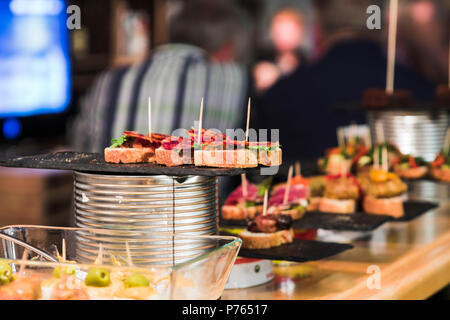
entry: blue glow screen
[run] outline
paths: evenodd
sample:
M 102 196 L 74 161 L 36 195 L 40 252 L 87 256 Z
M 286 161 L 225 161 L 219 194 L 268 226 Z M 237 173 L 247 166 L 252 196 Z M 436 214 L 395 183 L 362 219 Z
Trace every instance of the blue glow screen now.
M 0 0 L 0 118 L 62 112 L 67 107 L 70 100 L 70 81 L 69 34 L 66 24 L 67 15 L 65 0 Z

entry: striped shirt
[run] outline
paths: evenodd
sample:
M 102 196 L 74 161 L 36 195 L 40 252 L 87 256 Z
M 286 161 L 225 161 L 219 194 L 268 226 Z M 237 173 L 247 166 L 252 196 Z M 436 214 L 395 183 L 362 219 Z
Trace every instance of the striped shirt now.
M 157 48 L 149 58 L 141 64 L 108 71 L 100 76 L 86 96 L 82 99 L 80 112 L 74 123 L 71 140 L 76 150 L 82 151 L 99 152 L 111 144 L 111 138 L 120 137 L 125 130 L 132 130 L 147 134 L 148 128 L 148 98 L 151 97 L 152 105 L 152 132 L 171 134 L 177 128 L 191 128 L 198 119 L 202 96 L 204 100 L 203 127 L 219 129 L 223 132 L 227 129 L 235 128 L 241 125 L 245 116 L 248 91 L 248 76 L 244 67 L 233 63 L 214 63 L 209 60 L 205 51 L 193 46 L 181 44 L 169 44 Z

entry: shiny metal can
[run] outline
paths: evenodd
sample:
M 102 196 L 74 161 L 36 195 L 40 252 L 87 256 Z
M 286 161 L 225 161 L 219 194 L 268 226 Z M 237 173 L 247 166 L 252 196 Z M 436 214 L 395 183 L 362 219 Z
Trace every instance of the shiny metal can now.
M 140 176 L 97 174 L 78 172 L 74 172 L 75 216 L 76 227 L 146 232 L 154 234 L 161 233 L 200 235 L 213 235 L 218 233 L 218 177 L 189 176 L 181 177 L 157 176 Z M 203 242 L 188 243 L 177 241 L 162 241 L 158 243 L 147 244 L 133 239 L 133 260 L 138 254 L 141 264 L 150 264 L 154 262 L 159 264 L 181 262 L 208 249 Z M 97 254 L 98 250 L 92 239 L 82 237 L 78 242 L 79 255 L 89 260 Z M 129 240 L 111 236 L 111 247 Z
M 443 146 L 447 129 L 449 125 L 449 118 L 446 111 L 438 111 L 434 112 L 428 111 L 415 111 L 390 110 L 386 111 L 368 111 L 368 121 L 373 142 L 377 142 L 381 141 L 380 133 L 377 130 L 377 124 L 381 124 L 385 140 L 396 145 L 402 153 L 422 157 L 427 161 L 432 161 Z

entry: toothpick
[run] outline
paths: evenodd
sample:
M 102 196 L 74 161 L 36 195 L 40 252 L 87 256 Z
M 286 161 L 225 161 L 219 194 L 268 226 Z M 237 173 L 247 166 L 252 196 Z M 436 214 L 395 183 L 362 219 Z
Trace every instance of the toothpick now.
M 132 261 L 129 247 L 128 242 L 127 240 L 126 243 L 126 247 L 127 261 L 129 266 L 132 266 Z
M 344 148 L 345 148 L 345 137 L 344 139 L 343 133 L 341 129 L 337 129 L 338 144 L 341 149 Z
M 380 169 L 379 168 L 379 147 L 375 146 L 374 145 L 373 156 L 373 168 L 376 170 Z
M 66 260 L 66 245 L 64 237 L 62 240 L 62 262 L 64 263 Z
M 247 198 L 248 193 L 247 186 L 247 182 L 245 173 L 243 174 L 241 174 L 242 185 L 242 189 L 243 197 L 246 198 Z
M 382 153 L 382 170 L 386 172 L 390 171 L 389 170 L 388 155 L 387 148 L 383 148 Z
M 102 262 L 103 258 L 103 251 L 102 242 L 101 244 L 100 242 L 99 247 L 98 255 L 94 263 L 95 264 L 99 264 L 101 265 L 103 261 Z
M 250 111 L 251 113 L 251 98 L 249 98 L 248 103 L 247 115 L 246 130 L 245 142 L 247 142 L 248 141 L 249 131 Z
M 264 197 L 263 211 L 262 214 L 263 216 L 267 214 L 268 198 L 268 189 L 266 189 Z
M 149 97 L 148 102 L 148 129 L 149 127 L 148 133 L 148 135 L 151 139 L 152 135 L 152 110 L 151 97 Z
M 22 255 L 21 262 L 21 264 L 18 275 L 20 277 L 22 276 L 25 270 L 25 263 L 23 263 L 27 260 L 28 254 L 28 249 L 24 249 L 24 251 Z
M 376 122 L 376 129 L 377 143 L 383 143 L 385 142 L 384 129 L 383 125 L 380 121 Z
M 449 147 L 450 139 L 450 129 L 447 129 L 445 141 L 444 140 L 444 145 L 443 149 L 447 149 L 445 148 Z
M 390 0 L 390 11 L 389 20 L 388 43 L 388 57 L 387 72 L 386 87 L 386 91 L 388 94 L 392 94 L 394 90 L 394 81 L 395 65 L 396 45 L 397 29 L 398 7 L 398 0 Z
M 283 201 L 283 205 L 286 205 L 288 201 L 291 185 L 291 181 L 293 173 L 293 168 L 292 164 L 289 168 L 288 177 L 285 192 Z
M 295 164 L 295 176 L 301 176 L 301 165 L 300 161 L 296 161 Z
M 201 103 L 200 116 L 199 120 L 198 141 L 198 145 L 201 146 L 202 138 L 202 122 L 203 114 L 204 102 L 204 98 L 202 98 Z

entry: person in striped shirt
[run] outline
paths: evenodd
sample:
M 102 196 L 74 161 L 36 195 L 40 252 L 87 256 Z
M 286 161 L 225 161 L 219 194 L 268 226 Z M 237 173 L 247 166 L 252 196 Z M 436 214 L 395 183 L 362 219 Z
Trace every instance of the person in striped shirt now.
M 169 27 L 169 44 L 158 46 L 142 64 L 106 71 L 96 80 L 93 86 L 82 100 L 80 112 L 77 116 L 72 128 L 70 141 L 74 142 L 74 149 L 78 151 L 99 152 L 111 144 L 111 139 L 120 136 L 124 130 L 132 130 L 144 133 L 148 132 L 148 97 L 152 99 L 152 132 L 171 134 L 177 128 L 190 128 L 198 121 L 201 99 L 204 98 L 203 127 L 218 129 L 222 131 L 240 126 L 244 120 L 248 93 L 248 75 L 239 58 L 245 39 L 245 30 L 240 10 L 229 1 L 194 0 L 186 2 L 183 8 L 171 19 Z

